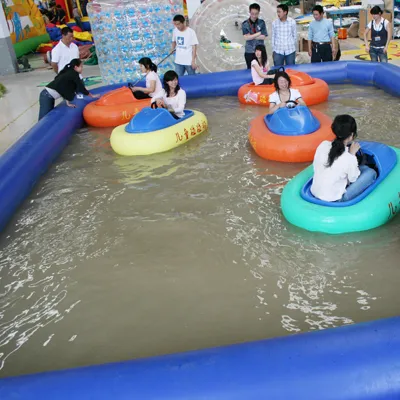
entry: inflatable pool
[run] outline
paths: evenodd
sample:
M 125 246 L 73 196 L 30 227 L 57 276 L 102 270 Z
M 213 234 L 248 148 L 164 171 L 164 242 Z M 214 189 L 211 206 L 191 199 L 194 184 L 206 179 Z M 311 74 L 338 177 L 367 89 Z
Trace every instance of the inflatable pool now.
M 369 164 L 375 164 L 379 172 L 376 181 L 359 196 L 351 201 L 343 202 L 330 202 L 322 201 L 314 197 L 310 190 L 312 182 L 313 166 L 307 168 L 291 180 L 284 188 L 281 199 L 281 205 L 283 214 L 290 223 L 306 230 L 337 234 L 373 229 L 386 223 L 400 211 L 400 149 L 390 147 L 381 143 L 369 142 L 360 142 L 363 153 L 367 156 Z
M 105 94 L 99 99 L 89 104 L 84 108 L 83 115 L 86 123 L 91 126 L 98 127 L 114 127 L 128 122 L 136 114 L 142 109 L 150 105 L 150 99 L 138 100 L 134 97 L 132 92 L 129 88 L 125 86 L 109 92 Z
M 300 106 L 291 109 L 285 108 L 280 109 L 271 115 L 257 117 L 250 123 L 249 136 L 249 141 L 255 152 L 261 157 L 270 160 L 285 162 L 307 162 L 312 161 L 317 147 L 323 140 L 333 140 L 334 136 L 331 130 L 332 120 L 328 116 L 317 110 L 310 111 L 307 107 Z
M 185 143 L 204 132 L 207 128 L 207 120 L 204 114 L 198 111 L 185 110 L 185 116 L 177 120 L 171 114 L 168 110 L 162 108 L 154 109 L 147 107 L 142 110 L 136 115 L 132 119 L 129 123 L 119 126 L 113 130 L 110 139 L 110 143 L 112 148 L 117 154 L 126 156 L 141 155 L 147 155 L 167 151 L 180 145 Z
M 318 104 L 328 100 L 329 94 L 329 89 L 328 85 L 324 80 L 312 77 L 306 73 L 300 71 L 296 71 L 292 69 L 287 69 L 286 71 L 290 77 L 291 81 L 291 87 L 299 90 L 305 103 L 309 106 Z M 250 105 L 256 105 L 269 106 L 269 97 L 275 90 L 274 84 L 268 85 L 256 85 L 253 83 L 248 83 L 240 87 L 238 94 L 239 101 L 243 104 Z
M 0 399 L 77 399 L 82 398 L 111 399 L 197 399 L 201 398 L 257 400 L 264 397 L 276 400 L 296 399 L 319 400 L 386 400 L 400 398 L 400 370 L 397 363 L 400 358 L 400 317 L 331 329 L 257 342 L 141 360 L 136 360 L 5 379 L 0 379 Z M 0 158 L 0 229 L 3 229 L 38 181 L 67 145 L 71 137 L 83 124 L 83 108 L 93 99 L 76 100 L 77 108 L 68 108 L 63 102 L 33 127 Z M 391 64 L 353 61 L 297 65 L 292 67 L 333 84 L 351 84 L 372 85 L 396 96 L 400 96 L 400 68 Z M 181 77 L 188 99 L 215 96 L 236 96 L 240 86 L 251 80 L 250 70 L 243 70 Z M 93 93 L 104 94 L 123 85 L 113 85 L 92 90 Z

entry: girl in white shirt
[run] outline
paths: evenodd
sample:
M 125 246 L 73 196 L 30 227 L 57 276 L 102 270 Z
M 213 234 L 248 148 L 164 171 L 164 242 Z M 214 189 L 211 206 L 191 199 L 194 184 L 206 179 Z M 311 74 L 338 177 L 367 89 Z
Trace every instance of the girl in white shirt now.
M 131 90 L 134 96 L 138 100 L 152 98 L 162 90 L 161 82 L 157 74 L 157 66 L 148 57 L 144 57 L 139 60 L 140 69 L 142 73 L 146 75 L 146 87 L 135 87 L 128 83 L 128 86 Z
M 186 92 L 180 88 L 177 72 L 170 70 L 164 74 L 163 83 L 165 88 L 157 95 L 153 98 L 151 106 L 153 108 L 157 108 L 159 107 L 168 109 L 171 113 L 174 118 L 177 119 L 184 117 L 184 110 L 186 103 Z
M 251 63 L 251 72 L 253 81 L 255 85 L 269 85 L 273 83 L 274 74 L 268 74 L 269 68 L 269 64 L 266 49 L 264 45 L 257 45 L 255 49 L 254 58 Z
M 356 154 L 360 149 L 360 145 L 354 141 L 357 136 L 357 125 L 355 119 L 349 115 L 339 115 L 335 117 L 332 126 L 332 131 L 337 136 L 333 142 L 325 141 L 320 144 L 316 151 L 313 164 L 314 168 L 314 174 L 311 191 L 314 196 L 322 200 L 330 202 L 339 201 L 348 201 L 353 199 L 359 195 L 375 181 L 377 175 L 375 170 L 365 165 L 359 166 Z
M 296 89 L 290 89 L 291 81 L 289 75 L 284 71 L 278 71 L 275 75 L 274 80 L 274 84 L 276 91 L 269 96 L 269 100 L 270 104 L 269 109 L 269 113 L 272 114 L 280 108 L 287 107 L 292 108 L 298 105 L 306 105 L 304 101 L 301 96 L 300 92 Z

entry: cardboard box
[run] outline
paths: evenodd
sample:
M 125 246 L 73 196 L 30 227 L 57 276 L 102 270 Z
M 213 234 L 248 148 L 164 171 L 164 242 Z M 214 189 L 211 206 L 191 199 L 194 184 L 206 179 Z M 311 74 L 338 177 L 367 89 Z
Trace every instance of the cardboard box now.
M 368 24 L 372 19 L 372 15 L 370 13 L 370 8 L 366 8 L 368 9 L 360 9 L 359 14 L 359 29 L 358 33 L 360 38 L 363 39 L 364 37 L 364 33 Z M 393 20 L 393 17 L 391 12 L 386 10 L 383 11 L 382 17 L 386 19 L 390 22 L 394 21 Z M 370 32 L 367 37 L 369 41 L 371 38 Z

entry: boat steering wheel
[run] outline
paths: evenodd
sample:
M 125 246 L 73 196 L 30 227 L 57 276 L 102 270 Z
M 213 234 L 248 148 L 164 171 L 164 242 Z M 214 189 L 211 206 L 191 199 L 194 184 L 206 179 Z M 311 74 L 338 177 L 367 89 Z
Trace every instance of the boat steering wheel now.
M 286 103 L 286 107 L 290 109 L 295 108 L 299 103 L 297 101 L 289 100 Z

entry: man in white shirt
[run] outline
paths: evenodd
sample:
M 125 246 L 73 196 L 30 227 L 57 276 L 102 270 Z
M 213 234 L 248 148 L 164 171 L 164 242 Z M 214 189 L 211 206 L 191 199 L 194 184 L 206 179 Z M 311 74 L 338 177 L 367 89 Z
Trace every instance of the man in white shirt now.
M 196 61 L 198 40 L 194 30 L 186 26 L 185 18 L 181 15 L 176 15 L 173 20 L 175 27 L 173 31 L 172 46 L 172 51 L 176 48 L 175 59 L 175 70 L 178 76 L 183 76 L 186 70 L 188 75 L 194 75 L 197 68 Z
M 278 19 L 275 20 L 272 25 L 272 43 L 274 66 L 289 65 L 295 64 L 297 35 L 297 28 L 295 20 L 289 17 L 288 16 L 289 7 L 285 4 L 281 4 L 277 6 L 277 11 Z
M 72 29 L 68 27 L 65 27 L 61 30 L 62 38 L 60 41 L 53 49 L 51 53 L 51 65 L 53 69 L 57 74 L 68 64 L 74 59 L 80 59 L 78 46 L 72 43 L 73 39 L 73 33 Z

